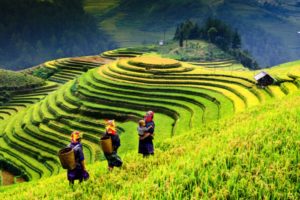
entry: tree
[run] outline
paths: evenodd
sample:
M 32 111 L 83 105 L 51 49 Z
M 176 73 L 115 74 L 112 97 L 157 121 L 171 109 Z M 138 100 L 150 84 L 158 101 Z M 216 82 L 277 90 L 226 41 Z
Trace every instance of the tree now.
M 238 32 L 236 31 L 238 30 L 235 30 L 232 41 L 232 48 L 235 49 L 240 49 L 241 47 L 241 38 Z
M 216 45 L 223 50 L 227 52 L 233 56 L 238 60 L 245 66 L 249 68 L 254 69 L 258 68 L 257 62 L 252 58 L 248 52 L 241 50 L 242 43 L 241 38 L 237 30 L 233 31 L 231 27 L 222 21 L 218 19 L 208 18 L 202 27 L 199 27 L 197 23 L 193 23 L 192 21 L 188 20 L 178 25 L 175 34 L 174 39 L 179 41 L 180 48 L 181 46 L 182 48 L 184 40 L 193 39 L 202 39 L 210 42 Z
M 179 41 L 179 46 L 182 47 L 183 47 L 184 36 L 183 32 L 180 32 Z
M 187 44 L 187 40 L 191 38 L 189 38 L 192 28 L 193 29 L 195 25 L 192 21 L 188 20 L 183 24 L 183 31 L 182 29 L 184 38 L 186 41 Z
M 215 43 L 218 31 L 217 30 L 215 27 L 210 27 L 208 31 L 207 32 L 208 37 L 210 42 L 213 43 Z
M 196 24 L 189 20 L 188 20 L 182 23 L 178 26 L 177 26 L 174 38 L 175 40 L 179 40 L 179 46 L 182 47 L 183 47 L 183 41 L 186 40 L 186 43 L 189 38 L 190 40 L 192 30 L 195 29 Z
M 191 39 L 199 39 L 200 37 L 200 33 L 201 35 L 199 26 L 196 22 L 191 29 L 189 35 L 190 36 L 187 38 Z
M 11 69 L 16 69 L 16 66 L 29 67 L 43 62 L 46 58 L 50 60 L 60 57 L 64 57 L 85 55 L 96 54 L 104 50 L 109 49 L 116 45 L 111 41 L 107 35 L 99 30 L 96 20 L 90 15 L 86 13 L 83 8 L 83 0 L 21 0 L 0 0 L 0 64 Z

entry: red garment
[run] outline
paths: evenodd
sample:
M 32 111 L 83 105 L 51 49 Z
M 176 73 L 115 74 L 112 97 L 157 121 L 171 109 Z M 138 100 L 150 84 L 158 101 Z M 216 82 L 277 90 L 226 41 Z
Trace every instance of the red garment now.
M 105 129 L 106 127 L 106 132 L 107 134 L 116 135 L 116 133 L 117 133 L 115 124 L 114 120 L 107 120 L 106 122 L 106 126 Z
M 115 127 L 109 126 L 106 127 L 106 132 L 109 134 L 116 135 L 117 132 L 116 131 Z
M 152 111 L 148 111 L 144 117 L 144 119 L 146 123 L 149 122 L 153 121 L 154 116 L 154 112 Z
M 147 115 L 143 117 L 145 118 L 144 119 L 146 123 L 149 122 L 151 122 L 153 120 L 153 116 L 149 116 Z
M 73 131 L 71 135 L 71 140 L 73 143 L 77 143 L 79 138 L 81 138 L 82 137 L 79 131 Z

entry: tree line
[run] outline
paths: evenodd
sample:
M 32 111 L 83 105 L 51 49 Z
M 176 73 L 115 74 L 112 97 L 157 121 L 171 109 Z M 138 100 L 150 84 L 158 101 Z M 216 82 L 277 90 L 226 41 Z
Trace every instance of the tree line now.
M 35 65 L 45 61 L 57 58 L 75 56 L 95 54 L 111 48 L 115 48 L 116 46 L 105 33 L 98 28 L 96 20 L 84 11 L 83 0 L 21 0 L 0 0 L 0 66 L 11 69 L 21 69 Z
M 256 61 L 252 58 L 249 52 L 241 49 L 242 43 L 241 37 L 237 30 L 233 30 L 231 27 L 221 20 L 212 18 L 208 18 L 201 27 L 198 23 L 188 20 L 181 23 L 177 26 L 176 31 L 174 36 L 174 40 L 178 40 L 180 47 L 184 47 L 184 41 L 191 40 L 204 40 L 214 44 L 223 50 L 227 52 L 233 56 L 245 66 L 252 69 L 257 69 L 258 65 Z

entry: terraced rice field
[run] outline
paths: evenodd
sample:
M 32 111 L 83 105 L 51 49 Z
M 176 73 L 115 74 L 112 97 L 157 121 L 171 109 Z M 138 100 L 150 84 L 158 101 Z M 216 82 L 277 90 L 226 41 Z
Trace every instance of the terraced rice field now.
M 50 82 L 46 82 L 46 84 L 44 85 L 39 87 L 23 89 L 14 91 L 11 95 L 11 99 L 7 102 L 0 106 L 0 126 L 2 121 L 3 122 L 20 111 L 33 104 L 39 101 L 49 94 L 51 92 L 57 89 L 58 85 L 56 83 Z
M 120 153 L 137 149 L 136 122 L 141 119 L 147 110 L 155 111 L 156 133 L 155 140 L 159 141 L 204 125 L 206 122 L 230 116 L 237 112 L 241 112 L 248 108 L 261 104 L 272 98 L 280 98 L 299 89 L 299 75 L 296 70 L 297 66 L 292 67 L 287 73 L 280 72 L 281 78 L 278 84 L 262 89 L 257 87 L 253 78 L 253 72 L 237 70 L 233 73 L 222 69 L 214 69 L 201 65 L 197 66 L 186 63 L 182 63 L 175 60 L 148 56 L 142 56 L 133 58 L 120 59 L 102 66 L 94 68 L 96 64 L 82 64 L 79 60 L 65 59 L 45 64 L 45 67 L 51 67 L 60 68 L 60 72 L 50 77 L 50 80 L 65 84 L 55 91 L 48 95 L 42 100 L 12 116 L 9 121 L 1 124 L 0 133 L 0 158 L 18 169 L 26 180 L 33 180 L 57 174 L 62 171 L 57 155 L 58 150 L 69 143 L 71 130 L 78 130 L 84 132 L 84 151 L 88 164 L 103 159 L 98 143 L 100 135 L 104 132 L 104 119 L 111 118 L 116 119 L 122 142 Z M 87 72 L 83 74 L 82 66 L 86 67 Z M 32 97 L 19 95 L 25 100 Z M 73 76 L 62 76 L 68 74 L 68 69 Z M 273 75 L 279 74 L 277 68 Z M 78 76 L 75 80 L 70 80 Z
M 147 52 L 151 51 L 151 48 L 121 48 L 113 50 L 112 50 L 101 53 L 101 56 L 105 58 L 113 59 L 127 57 L 134 57 L 142 55 Z
M 51 81 L 63 84 L 79 76 L 90 69 L 94 68 L 107 62 L 109 61 L 105 59 L 100 57 L 96 57 L 91 56 L 91 57 L 60 59 L 52 61 L 47 62 L 41 65 L 41 67 L 44 67 L 50 69 L 55 70 L 55 73 L 51 76 L 50 76 L 48 80 Z
M 54 70 L 54 74 L 50 76 L 45 84 L 41 86 L 30 88 L 31 87 L 16 90 L 12 92 L 10 100 L 4 104 L 0 106 L 0 123 L 15 114 L 27 107 L 39 101 L 53 91 L 58 89 L 59 85 L 63 84 L 70 80 L 72 80 L 79 76 L 83 73 L 90 69 L 97 67 L 107 62 L 109 62 L 112 60 L 105 59 L 98 56 L 87 56 L 78 58 L 62 59 L 51 61 L 42 64 L 38 67 L 41 67 L 49 69 Z
M 20 89 L 12 92 L 10 100 L 4 104 L 0 106 L 0 155 L 1 163 L 5 163 L 18 169 L 15 175 L 22 174 L 25 179 L 28 180 L 39 178 L 45 175 L 51 175 L 59 172 L 60 165 L 57 161 L 56 155 L 58 148 L 66 145 L 69 141 L 69 131 L 66 137 L 57 137 L 55 133 L 60 133 L 54 131 L 54 137 L 50 129 L 42 125 L 40 127 L 48 136 L 42 137 L 36 135 L 37 127 L 25 125 L 30 122 L 39 127 L 40 121 L 50 119 L 54 116 L 50 114 L 56 112 L 52 109 L 48 112 L 43 113 L 39 110 L 42 108 L 48 111 L 48 99 L 41 107 L 41 100 L 46 97 L 51 99 L 51 103 L 62 102 L 63 98 L 58 99 L 50 93 L 58 89 L 63 84 L 70 80 L 74 79 L 86 71 L 102 64 L 111 61 L 97 56 L 84 57 L 65 59 L 61 59 L 44 63 L 39 67 L 42 67 L 54 70 L 56 73 L 49 78 L 44 85 L 32 88 Z M 53 127 L 57 127 L 59 123 L 60 118 L 57 123 L 48 123 Z M 69 122 L 65 119 L 66 124 L 70 123 L 77 128 L 76 122 Z M 65 126 L 56 129 L 60 131 L 69 128 Z M 10 176 L 2 178 L 8 180 Z M 51 143 L 56 143 L 52 148 Z M 40 151 L 46 151 L 46 153 L 40 153 Z M 89 129 L 81 125 L 85 129 Z M 65 141 L 58 141 L 63 139 Z M 67 107 L 63 109 L 69 109 Z M 5 173 L 5 176 L 9 174 Z
M 245 68 L 242 64 L 238 63 L 234 60 L 230 60 L 231 59 L 227 60 L 222 60 L 207 62 L 209 61 L 201 62 L 191 62 L 189 63 L 198 66 L 200 66 L 213 69 L 217 69 L 235 71 L 248 71 L 248 68 Z

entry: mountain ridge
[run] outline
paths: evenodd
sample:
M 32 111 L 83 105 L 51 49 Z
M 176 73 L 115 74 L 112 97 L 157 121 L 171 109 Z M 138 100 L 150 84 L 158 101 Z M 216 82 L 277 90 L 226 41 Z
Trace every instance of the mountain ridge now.
M 254 0 L 245 2 L 240 0 L 216 1 L 150 1 L 141 1 L 131 0 L 127 1 L 117 0 L 112 2 L 113 6 L 104 9 L 105 11 L 97 8 L 97 4 L 98 0 L 85 0 L 85 6 L 94 5 L 92 12 L 90 6 L 88 11 L 98 18 L 99 26 L 105 30 L 118 42 L 121 47 L 132 46 L 145 43 L 153 43 L 163 39 L 172 39 L 177 25 L 186 19 L 190 19 L 201 23 L 209 16 L 220 18 L 238 30 L 241 34 L 244 46 L 258 61 L 262 67 L 267 67 L 290 61 L 299 59 L 297 51 L 300 47 L 300 38 L 297 32 L 300 24 L 298 20 L 300 17 L 299 13 L 300 9 L 297 5 L 298 1 L 258 1 Z M 105 3 L 109 1 L 101 1 Z M 103 15 L 98 13 L 104 13 Z

